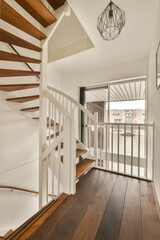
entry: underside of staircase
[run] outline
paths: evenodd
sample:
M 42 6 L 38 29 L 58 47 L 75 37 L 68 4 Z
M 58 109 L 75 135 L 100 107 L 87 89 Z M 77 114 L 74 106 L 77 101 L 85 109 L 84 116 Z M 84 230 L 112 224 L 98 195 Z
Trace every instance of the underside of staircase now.
M 0 90 L 5 91 L 11 94 L 18 90 L 35 89 L 38 91 L 39 87 L 40 71 L 35 71 L 29 64 L 41 64 L 41 59 L 36 59 L 31 56 L 29 57 L 19 54 L 19 50 L 16 48 L 28 49 L 39 53 L 43 50 L 38 46 L 30 42 L 25 40 L 17 35 L 12 34 L 12 33 L 5 29 L 0 29 L 0 41 L 7 44 L 10 48 L 11 52 L 0 51 L 0 61 L 6 62 L 6 67 L 8 62 L 17 62 L 25 64 L 27 70 L 2 68 L 0 70 L 0 77 L 4 79 L 4 83 L 0 85 Z M 0 0 L 1 12 L 1 19 L 9 25 L 14 27 L 27 34 L 35 38 L 40 41 L 46 39 L 46 35 L 40 30 L 31 23 L 29 19 L 25 19 L 18 11 L 3 0 Z M 41 24 L 44 29 L 57 21 L 56 17 L 52 14 L 49 10 L 40 0 L 36 1 L 28 0 L 24 1 L 18 0 L 14 1 L 33 18 L 40 24 Z M 40 98 L 38 95 L 32 95 L 30 96 L 25 96 L 10 98 L 5 99 L 11 102 L 26 103 Z M 20 84 L 18 80 L 18 84 L 5 84 L 5 78 L 19 77 L 18 79 L 25 77 L 27 83 Z M 55 10 L 61 7 L 66 1 L 62 1 L 52 0 L 48 2 L 51 7 Z M 32 112 L 36 112 L 38 116 L 39 106 L 33 106 L 26 108 L 26 107 L 19 109 L 25 113 Z M 28 83 L 27 77 L 33 77 L 36 81 Z

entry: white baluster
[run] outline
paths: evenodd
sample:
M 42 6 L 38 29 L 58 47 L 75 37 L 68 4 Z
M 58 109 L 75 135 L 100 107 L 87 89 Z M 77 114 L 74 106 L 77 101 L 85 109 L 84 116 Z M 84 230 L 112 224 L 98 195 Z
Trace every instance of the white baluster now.
M 148 126 L 146 126 L 146 177 L 148 180 Z
M 45 161 L 46 163 L 46 202 L 48 205 L 48 155 Z
M 61 159 L 61 143 L 59 143 L 58 146 L 58 196 L 60 193 L 60 173 Z M 63 160 L 64 162 L 64 157 Z
M 133 161 L 134 157 L 133 159 L 133 130 L 134 126 L 132 124 L 131 129 L 131 175 L 133 175 L 133 163 L 134 165 Z
M 56 126 L 57 124 L 56 125 L 57 121 L 57 116 L 56 115 L 57 111 L 55 106 L 54 109 L 54 141 L 56 137 Z
M 89 151 L 91 151 L 91 121 L 89 117 Z
M 71 192 L 71 159 L 71 140 L 70 142 L 71 136 L 71 120 L 68 118 L 64 120 L 64 142 L 63 153 L 63 157 L 62 180 L 63 189 L 64 193 L 70 194 Z
M 53 164 L 54 160 L 54 157 L 55 153 L 52 149 L 52 151 L 50 155 L 51 168 L 52 174 L 52 200 L 54 197 L 54 162 Z
M 48 119 L 48 123 L 46 124 L 49 124 L 49 145 L 51 141 L 51 114 L 50 116 L 51 112 L 51 104 L 49 100 L 48 103 L 49 109 L 48 107 L 49 114 L 47 115 L 49 115 Z
M 154 124 L 153 122 L 152 131 L 152 160 L 151 158 L 152 164 L 152 179 L 154 182 Z
M 120 138 L 120 135 L 119 137 L 120 133 L 120 127 L 119 129 L 120 125 L 118 125 L 118 131 L 117 135 L 118 133 L 117 140 L 117 151 L 118 155 L 118 159 L 117 163 L 118 161 L 117 166 L 117 171 L 119 172 L 120 159 L 119 158 L 119 148 L 120 140 L 119 142 Z
M 84 144 L 87 148 L 87 116 L 84 112 Z
M 70 180 L 71 184 L 71 194 L 74 194 L 76 191 L 76 160 L 75 162 L 76 158 L 76 125 L 75 121 L 76 117 L 76 113 L 75 108 L 72 108 L 71 113 L 72 118 L 71 119 L 71 158 L 70 156 L 71 165 L 70 163 L 71 169 L 71 182 Z
M 113 172 L 113 124 L 111 124 L 111 169 Z
M 100 167 L 102 167 L 102 161 L 103 163 L 102 156 L 102 150 L 103 146 L 102 141 L 103 137 L 102 130 L 102 123 L 100 126 Z
M 124 174 L 126 174 L 126 125 L 124 125 Z
M 138 177 L 140 177 L 140 147 L 141 143 L 140 138 L 140 125 L 138 125 Z
M 106 124 L 106 169 L 108 169 L 108 124 Z
M 45 187 L 43 183 L 44 177 L 44 173 L 42 155 L 42 147 L 43 145 L 46 141 L 46 132 L 47 134 L 46 128 L 46 124 L 47 110 L 46 112 L 47 106 L 47 101 L 43 94 L 45 89 L 47 89 L 47 81 L 46 83 L 47 75 L 47 70 L 48 52 L 48 45 L 43 45 L 42 48 L 41 61 L 42 59 L 41 66 L 41 70 L 40 89 L 40 102 L 39 121 L 39 210 L 45 203 Z
M 95 119 L 94 124 L 94 157 L 96 161 L 96 166 L 98 166 L 98 112 L 95 112 L 94 115 Z

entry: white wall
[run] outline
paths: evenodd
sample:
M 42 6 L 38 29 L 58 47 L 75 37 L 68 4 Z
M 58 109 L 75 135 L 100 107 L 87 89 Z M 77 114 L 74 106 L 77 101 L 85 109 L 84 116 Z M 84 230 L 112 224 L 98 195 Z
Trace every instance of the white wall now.
M 37 95 L 39 91 L 35 89 L 29 89 L 31 90 L 26 90 L 7 93 L 0 91 L 0 185 L 10 185 L 38 191 L 38 170 L 39 148 L 39 126 L 38 122 L 24 115 L 19 109 L 31 106 L 37 106 L 40 101 L 30 101 L 32 102 L 22 104 L 18 103 L 10 103 L 5 101 L 5 98 L 17 97 L 31 95 Z M 8 190 L 4 190 L 0 189 L 0 233 L 17 227 L 35 212 L 38 208 L 38 198 L 32 194 L 28 194 L 19 192 L 11 192 Z M 5 30 L 15 35 L 40 47 L 40 41 L 7 23 L 1 20 L 1 27 Z M 0 84 L 37 83 L 37 77 L 7 77 L 5 78 L 0 78 Z M 43 27 L 13 0 L 4 0 L 23 16 L 27 19 L 35 26 L 43 32 Z M 1 68 L 23 70 L 29 70 L 24 63 L 1 61 Z M 39 59 L 41 54 L 37 52 L 15 46 L 16 49 L 21 55 Z M 8 44 L 0 42 L 0 50 L 15 53 Z M 28 64 L 36 71 L 40 70 L 39 64 Z
M 149 121 L 153 121 L 155 124 L 155 129 L 154 134 L 155 132 L 154 139 L 154 161 L 155 159 L 154 174 L 155 178 L 154 180 L 157 196 L 160 204 L 160 89 L 156 91 L 156 53 L 159 41 L 160 41 L 160 5 L 159 3 L 159 7 L 157 10 L 157 18 L 156 22 L 155 29 L 151 51 L 149 61 L 149 75 L 148 94 L 149 98 L 148 99 L 148 104 L 149 108 L 148 111 L 148 115 Z
M 61 76 L 61 72 L 53 65 L 55 64 L 49 63 L 48 66 L 48 74 L 47 79 L 48 85 L 49 85 L 60 90 L 62 86 Z
M 1 195 L 0 202 L 0 206 L 1 204 L 0 211 L 0 236 L 2 236 L 11 229 L 14 230 L 18 227 L 38 211 L 38 195 L 34 195 L 30 193 L 27 193 L 15 191 L 11 192 L 11 191 L 7 189 L 8 190 L 2 189 L 4 190 L 0 190 L 0 197 Z M 9 202 L 8 206 L 7 203 L 8 201 L 10 201 Z M 1 206 L 6 206 L 6 204 L 7 208 Z
M 136 77 L 147 75 L 148 73 L 147 68 L 148 70 L 148 59 L 141 59 L 133 62 L 129 62 L 124 64 L 119 65 L 101 69 L 98 69 L 94 71 L 81 73 L 74 74 L 66 73 L 61 73 L 62 78 L 61 79 L 61 90 L 65 92 L 77 100 L 79 100 L 79 87 L 84 86 L 94 85 L 103 84 L 109 81 L 119 80 L 127 78 L 131 78 Z
M 28 119 L 19 112 L 19 111 L 8 105 L 2 99 L 0 102 L 0 185 L 15 186 L 38 191 L 38 155 L 39 151 L 38 138 L 38 123 L 32 120 L 33 119 Z M 14 229 L 16 228 L 35 213 L 38 209 L 38 198 L 31 194 L 24 193 L 20 192 L 12 192 L 8 190 L 0 189 L 0 235 L 10 229 Z

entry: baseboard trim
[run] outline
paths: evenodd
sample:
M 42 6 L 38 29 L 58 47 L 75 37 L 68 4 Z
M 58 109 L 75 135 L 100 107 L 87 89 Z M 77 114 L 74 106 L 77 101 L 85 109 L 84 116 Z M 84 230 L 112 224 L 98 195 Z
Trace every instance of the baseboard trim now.
M 153 181 L 152 184 L 153 192 L 155 200 L 158 213 L 159 217 L 160 220 L 160 204 L 158 200 L 157 194 L 154 183 Z
M 150 182 L 151 184 L 152 180 L 140 177 L 134 176 L 127 174 L 125 174 L 123 173 L 110 170 L 101 168 L 99 167 L 93 167 L 93 168 L 103 171 L 114 174 L 119 175 L 126 177 L 129 177 L 135 179 L 144 181 L 149 182 Z

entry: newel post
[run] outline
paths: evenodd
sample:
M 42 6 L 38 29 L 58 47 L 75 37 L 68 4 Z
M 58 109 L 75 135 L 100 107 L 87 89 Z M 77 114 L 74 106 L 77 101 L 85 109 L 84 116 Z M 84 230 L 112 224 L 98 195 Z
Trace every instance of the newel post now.
M 70 165 L 70 161 L 71 151 L 70 153 L 71 145 L 70 141 L 71 135 L 71 119 L 69 118 L 65 118 L 64 121 L 64 139 L 63 156 L 63 170 L 61 176 L 61 181 L 63 188 L 63 192 L 67 194 L 70 194 L 70 178 L 71 172 Z
M 98 166 L 98 112 L 95 112 L 94 115 L 95 119 L 94 124 L 94 157 L 96 161 L 96 166 Z
M 68 194 L 74 194 L 76 190 L 76 139 L 75 130 L 76 132 L 75 125 L 75 113 L 74 109 L 72 109 L 71 114 L 71 118 L 66 118 L 64 121 L 64 144 L 63 157 L 64 155 L 63 169 L 62 178 L 61 176 L 62 181 L 63 191 Z
M 72 108 L 71 111 L 71 194 L 74 194 L 76 191 L 76 113 L 75 108 Z
M 47 183 L 46 176 L 46 170 L 48 167 L 47 165 L 46 167 L 46 162 L 42 160 L 42 157 L 43 147 L 46 142 L 46 130 L 47 112 L 46 113 L 47 106 L 47 101 L 44 95 L 44 90 L 47 89 L 47 74 L 48 54 L 48 44 L 44 44 L 43 46 L 42 44 L 41 63 L 41 68 L 40 87 L 40 97 L 39 120 L 39 208 L 42 208 L 46 203 L 46 188 L 47 186 L 46 181 Z

